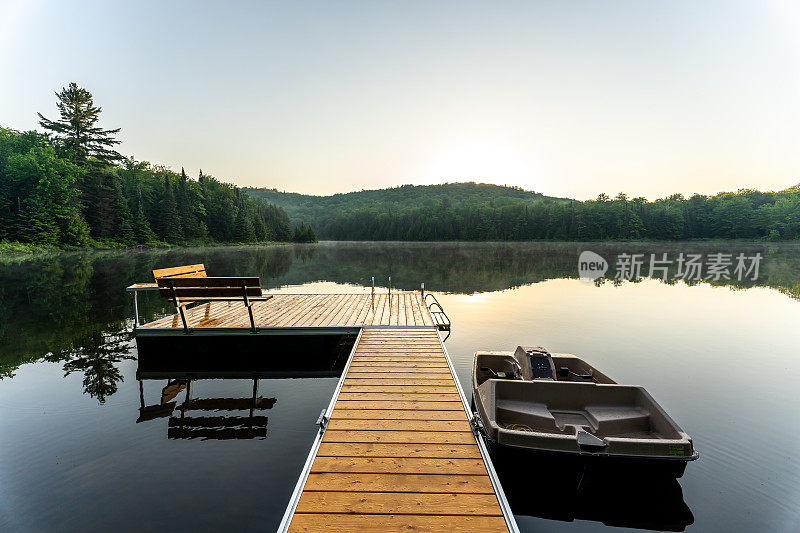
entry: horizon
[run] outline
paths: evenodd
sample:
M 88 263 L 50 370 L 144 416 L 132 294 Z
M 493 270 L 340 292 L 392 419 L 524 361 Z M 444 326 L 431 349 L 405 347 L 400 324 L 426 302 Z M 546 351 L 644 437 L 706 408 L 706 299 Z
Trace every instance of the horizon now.
M 12 0 L 0 8 L 0 67 L 17 82 L 0 86 L 1 125 L 19 130 L 38 129 L 37 111 L 52 119 L 56 114 L 54 93 L 73 81 L 91 91 L 102 110 L 101 126 L 122 129 L 120 152 L 196 176 L 199 170 L 236 185 L 322 196 L 394 187 L 471 181 L 518 187 L 550 196 L 583 200 L 620 193 L 652 200 L 679 193 L 686 197 L 747 189 L 781 191 L 800 182 L 798 136 L 792 127 L 800 117 L 800 80 L 788 66 L 800 60 L 800 8 L 788 2 L 726 4 L 679 2 L 666 7 L 619 1 L 612 6 L 504 4 L 490 9 L 469 3 L 395 7 L 381 4 L 226 5 L 150 4 L 145 8 L 84 2 L 79 6 Z M 90 30 L 72 32 L 76 24 Z

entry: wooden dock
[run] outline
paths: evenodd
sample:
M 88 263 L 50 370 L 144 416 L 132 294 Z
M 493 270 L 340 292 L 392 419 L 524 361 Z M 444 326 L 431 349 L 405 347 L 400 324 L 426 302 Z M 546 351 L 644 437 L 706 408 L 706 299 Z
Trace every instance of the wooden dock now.
M 409 329 L 364 329 L 357 342 L 322 437 L 288 526 L 288 531 L 447 531 L 452 532 L 509 531 L 506 520 L 485 462 L 469 423 L 462 399 L 436 329 L 429 327 Z
M 357 328 L 373 326 L 435 326 L 434 322 L 419 292 L 392 292 L 391 296 L 385 294 L 273 294 L 268 300 L 254 302 L 252 306 L 255 323 L 258 328 Z M 248 312 L 243 303 L 236 301 L 211 301 L 186 310 L 186 317 L 189 327 L 195 330 L 202 330 L 210 328 L 245 329 L 250 327 Z M 181 330 L 183 325 L 178 313 L 140 326 L 136 334 L 146 334 L 158 331 Z
M 438 331 L 450 329 L 449 319 L 433 296 L 430 308 L 420 292 L 393 292 L 389 294 L 273 294 L 267 300 L 252 302 L 254 329 L 244 303 L 235 301 L 210 301 L 185 310 L 187 329 L 177 314 L 136 327 L 137 342 L 163 334 L 174 348 L 180 337 L 208 343 L 233 335 L 256 342 L 265 335 L 358 334 L 329 407 L 320 416 L 318 433 L 278 531 L 420 531 L 473 532 L 518 531 L 484 444 L 472 430 L 471 413 Z

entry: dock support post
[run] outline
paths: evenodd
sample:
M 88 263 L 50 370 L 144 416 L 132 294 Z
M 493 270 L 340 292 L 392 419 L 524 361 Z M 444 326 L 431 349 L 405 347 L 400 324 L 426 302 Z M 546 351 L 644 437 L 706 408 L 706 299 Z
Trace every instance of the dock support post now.
M 372 280 L 371 297 L 371 304 L 374 311 L 374 300 L 375 284 L 375 280 L 374 276 L 372 276 Z
M 134 326 L 134 329 L 138 328 L 139 323 L 138 318 L 138 291 L 133 290 L 133 294 L 134 322 L 133 328 Z
M 425 286 L 423 281 L 421 284 L 420 292 L 421 290 L 421 296 L 424 300 L 425 290 Z

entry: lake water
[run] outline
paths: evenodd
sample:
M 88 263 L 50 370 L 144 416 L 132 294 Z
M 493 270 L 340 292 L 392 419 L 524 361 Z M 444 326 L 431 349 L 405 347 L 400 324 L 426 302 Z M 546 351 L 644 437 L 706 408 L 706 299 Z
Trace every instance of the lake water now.
M 0 265 L 0 531 L 275 530 L 315 436 L 315 420 L 335 389 L 337 377 L 260 380 L 258 395 L 264 398 L 253 423 L 220 419 L 250 416 L 235 400 L 252 398 L 252 380 L 198 380 L 192 384 L 192 397 L 209 400 L 198 427 L 185 428 L 140 406 L 159 404 L 166 380 L 136 381 L 137 351 L 131 332 L 131 300 L 124 287 L 149 278 L 152 268 L 204 262 L 211 275 L 260 275 L 263 286 L 282 291 L 356 292 L 366 290 L 373 275 L 382 292 L 390 275 L 393 288 L 413 290 L 422 282 L 437 295 L 454 324 L 446 345 L 467 394 L 472 352 L 481 349 L 513 350 L 518 344 L 543 345 L 551 351 L 576 353 L 621 383 L 642 384 L 693 438 L 700 455 L 678 482 L 651 487 L 644 481 L 632 487 L 610 479 L 586 479 L 577 487 L 558 479 L 529 478 L 526 485 L 507 486 L 521 531 L 593 531 L 621 526 L 696 531 L 800 531 L 800 359 L 800 246 L 733 243 L 626 243 L 614 244 L 480 243 L 321 243 L 316 245 L 67 254 Z M 619 254 L 645 253 L 644 275 L 651 252 L 675 260 L 681 252 L 701 254 L 703 261 L 718 252 L 733 254 L 732 280 L 675 281 L 676 265 L 661 279 L 596 283 L 578 279 L 578 255 L 588 248 L 611 262 L 611 277 Z M 761 254 L 758 279 L 735 279 L 735 256 Z M 140 313 L 148 321 L 172 312 L 168 303 L 151 294 L 141 298 Z M 655 495 L 656 505 L 644 506 L 636 494 Z M 174 390 L 178 402 L 186 392 Z

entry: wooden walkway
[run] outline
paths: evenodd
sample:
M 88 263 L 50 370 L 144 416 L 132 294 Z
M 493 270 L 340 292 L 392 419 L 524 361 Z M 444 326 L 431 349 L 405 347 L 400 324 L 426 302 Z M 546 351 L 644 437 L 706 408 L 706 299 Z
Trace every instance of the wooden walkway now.
M 363 329 L 289 526 L 289 531 L 436 531 L 459 532 L 509 531 L 498 498 L 468 419 L 435 327 L 408 329 Z
M 329 328 L 381 326 L 434 326 L 433 321 L 418 292 L 392 292 L 391 297 L 386 294 L 375 295 L 365 294 L 276 294 L 266 301 L 256 301 L 252 305 L 256 326 L 260 328 Z M 199 305 L 186 311 L 187 322 L 190 328 L 250 328 L 248 312 L 242 302 L 215 301 Z M 175 314 L 138 327 L 137 335 L 150 330 L 183 329 L 179 315 Z

